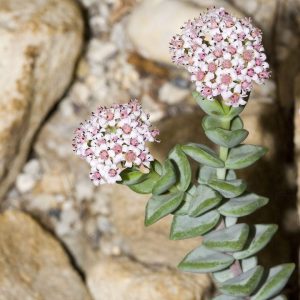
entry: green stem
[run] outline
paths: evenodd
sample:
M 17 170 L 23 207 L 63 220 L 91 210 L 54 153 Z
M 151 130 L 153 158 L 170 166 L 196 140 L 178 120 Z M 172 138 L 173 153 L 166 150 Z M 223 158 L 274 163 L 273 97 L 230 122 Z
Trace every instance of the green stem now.
M 219 153 L 219 158 L 225 162 L 227 158 L 229 150 L 227 147 L 220 146 Z M 226 168 L 221 168 L 223 169 L 217 169 L 217 175 L 218 179 L 224 180 L 226 177 Z M 226 119 L 227 120 L 222 120 L 221 124 L 223 129 L 230 129 L 231 123 L 231 121 Z
M 239 261 L 237 259 L 232 266 L 230 268 L 231 272 L 236 276 L 240 275 L 242 273 L 242 269 Z M 219 158 L 225 162 L 228 156 L 229 150 L 230 149 L 226 147 L 220 146 L 219 151 Z M 217 169 L 217 178 L 225 181 L 227 169 L 225 168 L 221 168 L 223 169 Z M 223 129 L 230 129 L 231 125 L 231 121 L 229 120 L 222 120 L 221 124 Z M 224 228 L 226 227 L 225 218 L 223 218 L 221 223 L 219 229 Z M 227 108 L 226 106 L 222 105 L 224 110 Z

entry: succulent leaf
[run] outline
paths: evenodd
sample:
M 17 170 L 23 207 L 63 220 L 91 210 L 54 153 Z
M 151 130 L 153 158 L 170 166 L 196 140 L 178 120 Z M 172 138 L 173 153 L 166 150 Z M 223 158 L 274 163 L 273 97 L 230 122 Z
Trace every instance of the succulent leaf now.
M 216 179 L 217 177 L 217 172 L 216 168 L 214 168 L 206 166 L 202 166 L 199 171 L 198 182 L 207 185 L 210 180 L 212 179 Z M 226 180 L 232 180 L 236 179 L 236 175 L 234 170 L 228 170 L 226 174 Z
M 241 169 L 251 165 L 259 159 L 267 152 L 266 148 L 260 146 L 252 145 L 240 145 L 230 150 L 229 153 L 228 157 L 225 163 L 225 167 L 229 169 Z
M 212 300 L 244 300 L 244 298 L 242 297 L 238 297 L 226 295 L 220 295 L 218 296 L 213 298 Z
M 252 232 L 252 234 L 251 241 L 249 245 L 245 250 L 238 252 L 234 253 L 233 256 L 237 259 L 242 259 L 246 258 L 255 254 L 265 247 L 269 242 L 277 230 L 278 229 L 278 225 L 274 224 L 269 224 L 267 225 L 256 225 L 251 228 L 250 227 L 250 232 Z
M 237 179 L 233 180 L 232 180 L 210 179 L 212 180 L 209 180 L 208 185 L 218 192 L 223 196 L 226 198 L 230 198 L 239 196 L 240 195 L 245 191 L 247 186 L 245 182 L 242 180 Z
M 154 195 L 158 195 L 163 193 L 169 190 L 169 188 L 173 186 L 176 182 L 176 175 L 174 167 L 171 161 L 167 159 L 164 163 L 162 171 L 162 175 L 160 179 L 156 182 L 153 188 L 152 192 Z
M 225 216 L 234 217 L 238 217 L 247 216 L 268 203 L 268 198 L 256 195 L 257 194 L 252 193 L 242 196 L 238 197 L 230 199 L 230 200 L 221 206 L 219 208 L 220 213 Z
M 165 216 L 173 212 L 181 203 L 183 199 L 184 193 L 180 192 L 174 192 L 169 194 L 161 195 L 153 195 L 148 201 L 146 208 L 145 225 L 147 226 L 151 225 L 159 220 Z
M 185 154 L 186 154 L 196 161 L 202 164 L 212 167 L 219 168 L 223 168 L 224 166 L 224 162 L 219 158 L 215 152 L 206 146 L 199 144 L 191 143 L 181 147 Z
M 179 177 L 179 181 L 177 185 L 178 190 L 183 191 L 183 192 L 187 190 L 190 184 L 191 180 L 191 168 L 188 160 L 185 154 L 179 145 L 176 145 L 170 153 L 169 158 L 174 162 L 178 169 Z
M 226 254 L 206 248 L 206 247 L 202 245 L 188 253 L 181 263 L 178 266 L 181 270 L 189 272 L 199 273 L 203 273 L 219 271 L 227 267 L 232 264 L 234 260 L 231 255 Z
M 211 230 L 219 221 L 220 215 L 217 210 L 213 210 L 199 217 L 194 218 L 187 215 L 178 215 L 174 216 L 171 228 L 170 239 L 174 240 L 185 239 L 193 237 L 199 236 Z
M 279 265 L 270 269 L 268 276 L 265 282 L 255 295 L 254 295 L 249 299 L 254 300 L 265 300 L 269 299 L 274 296 L 281 291 L 286 284 L 293 271 L 295 267 L 295 265 L 291 263 L 289 263 L 285 264 Z
M 219 290 L 225 294 L 227 294 L 233 296 L 238 296 L 245 297 L 250 295 L 257 287 L 261 280 L 263 274 L 263 270 L 264 270 L 262 266 L 256 266 L 250 270 L 240 275 L 226 281 L 219 285 Z
M 131 168 L 132 169 L 129 168 L 125 169 L 120 173 L 122 180 L 122 182 L 121 183 L 125 185 L 130 185 L 139 183 L 146 179 L 146 175 L 148 175 L 143 173 L 137 169 Z
M 258 265 L 258 260 L 256 256 L 251 256 L 253 257 L 250 257 L 240 260 L 240 264 L 243 272 L 246 272 Z
M 220 128 L 216 128 L 214 129 L 206 130 L 205 133 L 208 138 L 213 142 L 218 145 L 229 148 L 235 147 L 236 146 L 246 139 L 249 133 L 247 130 L 241 129 L 233 130 L 228 130 Z
M 231 267 L 229 267 L 225 269 L 217 272 L 213 272 L 212 275 L 213 278 L 217 285 L 218 284 L 224 282 L 230 279 L 235 277 L 235 274 L 232 272 Z
M 193 198 L 190 204 L 188 212 L 189 216 L 194 217 L 198 216 L 211 209 L 218 205 L 221 201 L 222 200 L 222 196 L 217 192 L 208 186 L 204 185 L 199 185 L 196 189 L 195 194 L 194 192 Z
M 246 224 L 237 224 L 230 227 L 215 231 L 209 233 L 204 236 L 203 245 L 208 248 L 211 249 L 224 252 L 232 252 L 241 250 L 244 246 L 248 237 L 249 230 L 249 226 Z
M 221 105 L 218 101 L 209 101 L 203 97 L 197 92 L 193 92 L 192 94 L 197 103 L 202 109 L 205 112 L 209 115 L 212 116 L 224 116 L 224 111 Z
M 238 219 L 239 218 L 233 217 L 225 217 L 225 223 L 226 227 L 229 227 L 236 224 Z
M 152 170 L 147 174 L 146 174 L 143 176 L 144 180 L 140 182 L 130 185 L 129 184 L 129 188 L 133 190 L 134 192 L 142 194 L 150 194 L 152 191 L 154 186 L 159 179 L 160 178 L 158 174 L 153 170 Z

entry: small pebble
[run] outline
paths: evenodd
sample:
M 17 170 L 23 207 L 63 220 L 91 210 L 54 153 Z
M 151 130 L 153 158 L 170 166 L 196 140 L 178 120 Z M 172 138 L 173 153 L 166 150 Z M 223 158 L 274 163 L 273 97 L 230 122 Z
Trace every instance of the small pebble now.
M 21 194 L 26 193 L 32 190 L 36 184 L 36 179 L 33 175 L 24 173 L 22 173 L 18 175 L 16 181 L 16 186 L 18 190 Z

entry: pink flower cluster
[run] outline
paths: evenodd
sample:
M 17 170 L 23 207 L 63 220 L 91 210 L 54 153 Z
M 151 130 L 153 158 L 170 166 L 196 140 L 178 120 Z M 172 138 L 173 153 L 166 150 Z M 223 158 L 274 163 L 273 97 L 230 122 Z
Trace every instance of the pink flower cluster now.
M 196 90 L 204 97 L 211 100 L 219 96 L 223 98 L 226 104 L 235 107 L 246 104 L 245 98 L 247 98 L 254 82 L 261 84 L 270 76 L 269 68 L 262 43 L 262 34 L 260 30 L 254 27 L 249 19 L 238 19 L 232 16 L 222 8 L 217 9 L 213 8 L 208 10 L 206 13 L 191 21 L 186 22 L 182 28 L 182 34 L 174 36 L 169 44 L 173 62 L 186 68 L 191 74 L 191 80 L 195 82 Z
M 143 111 L 141 106 L 137 100 L 131 100 L 128 104 L 118 105 L 114 105 L 110 108 L 102 107 L 98 108 L 97 112 L 92 114 L 91 118 L 80 125 L 80 126 L 75 132 L 75 136 L 73 140 L 73 148 L 76 154 L 83 158 L 90 164 L 91 168 L 90 177 L 95 185 L 107 183 L 115 183 L 121 180 L 120 173 L 124 168 L 139 167 L 143 166 L 149 168 L 153 158 L 146 145 L 146 142 L 152 142 L 156 141 L 156 137 L 159 133 L 157 129 L 151 129 L 151 125 L 149 121 L 149 116 Z

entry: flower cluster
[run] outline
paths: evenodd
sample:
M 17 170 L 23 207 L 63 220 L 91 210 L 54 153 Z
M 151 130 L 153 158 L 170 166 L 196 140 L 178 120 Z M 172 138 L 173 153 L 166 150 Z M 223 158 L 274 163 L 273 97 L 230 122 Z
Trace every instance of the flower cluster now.
M 233 106 L 246 105 L 245 99 L 251 90 L 253 82 L 261 84 L 270 76 L 269 68 L 262 43 L 262 35 L 261 31 L 252 25 L 250 20 L 246 18 L 242 19 L 238 19 L 232 16 L 222 8 L 217 9 L 213 8 L 208 10 L 206 13 L 191 21 L 186 22 L 182 28 L 182 34 L 174 36 L 169 44 L 173 62 L 186 68 L 191 74 L 191 80 L 195 82 L 197 91 L 205 98 L 212 100 L 216 97 L 221 96 L 227 105 Z
M 90 164 L 91 168 L 90 177 L 95 185 L 107 183 L 115 183 L 121 180 L 120 173 L 124 168 L 139 167 L 143 166 L 149 169 L 150 163 L 153 159 L 145 143 L 156 141 L 156 137 L 159 133 L 157 129 L 151 129 L 151 125 L 149 121 L 149 116 L 143 111 L 141 106 L 137 100 L 131 100 L 128 104 L 118 105 L 114 105 L 110 108 L 102 107 L 98 108 L 97 112 L 92 114 L 91 118 L 80 125 L 80 126 L 75 132 L 75 136 L 73 140 L 73 148 L 76 154 L 83 158 Z

